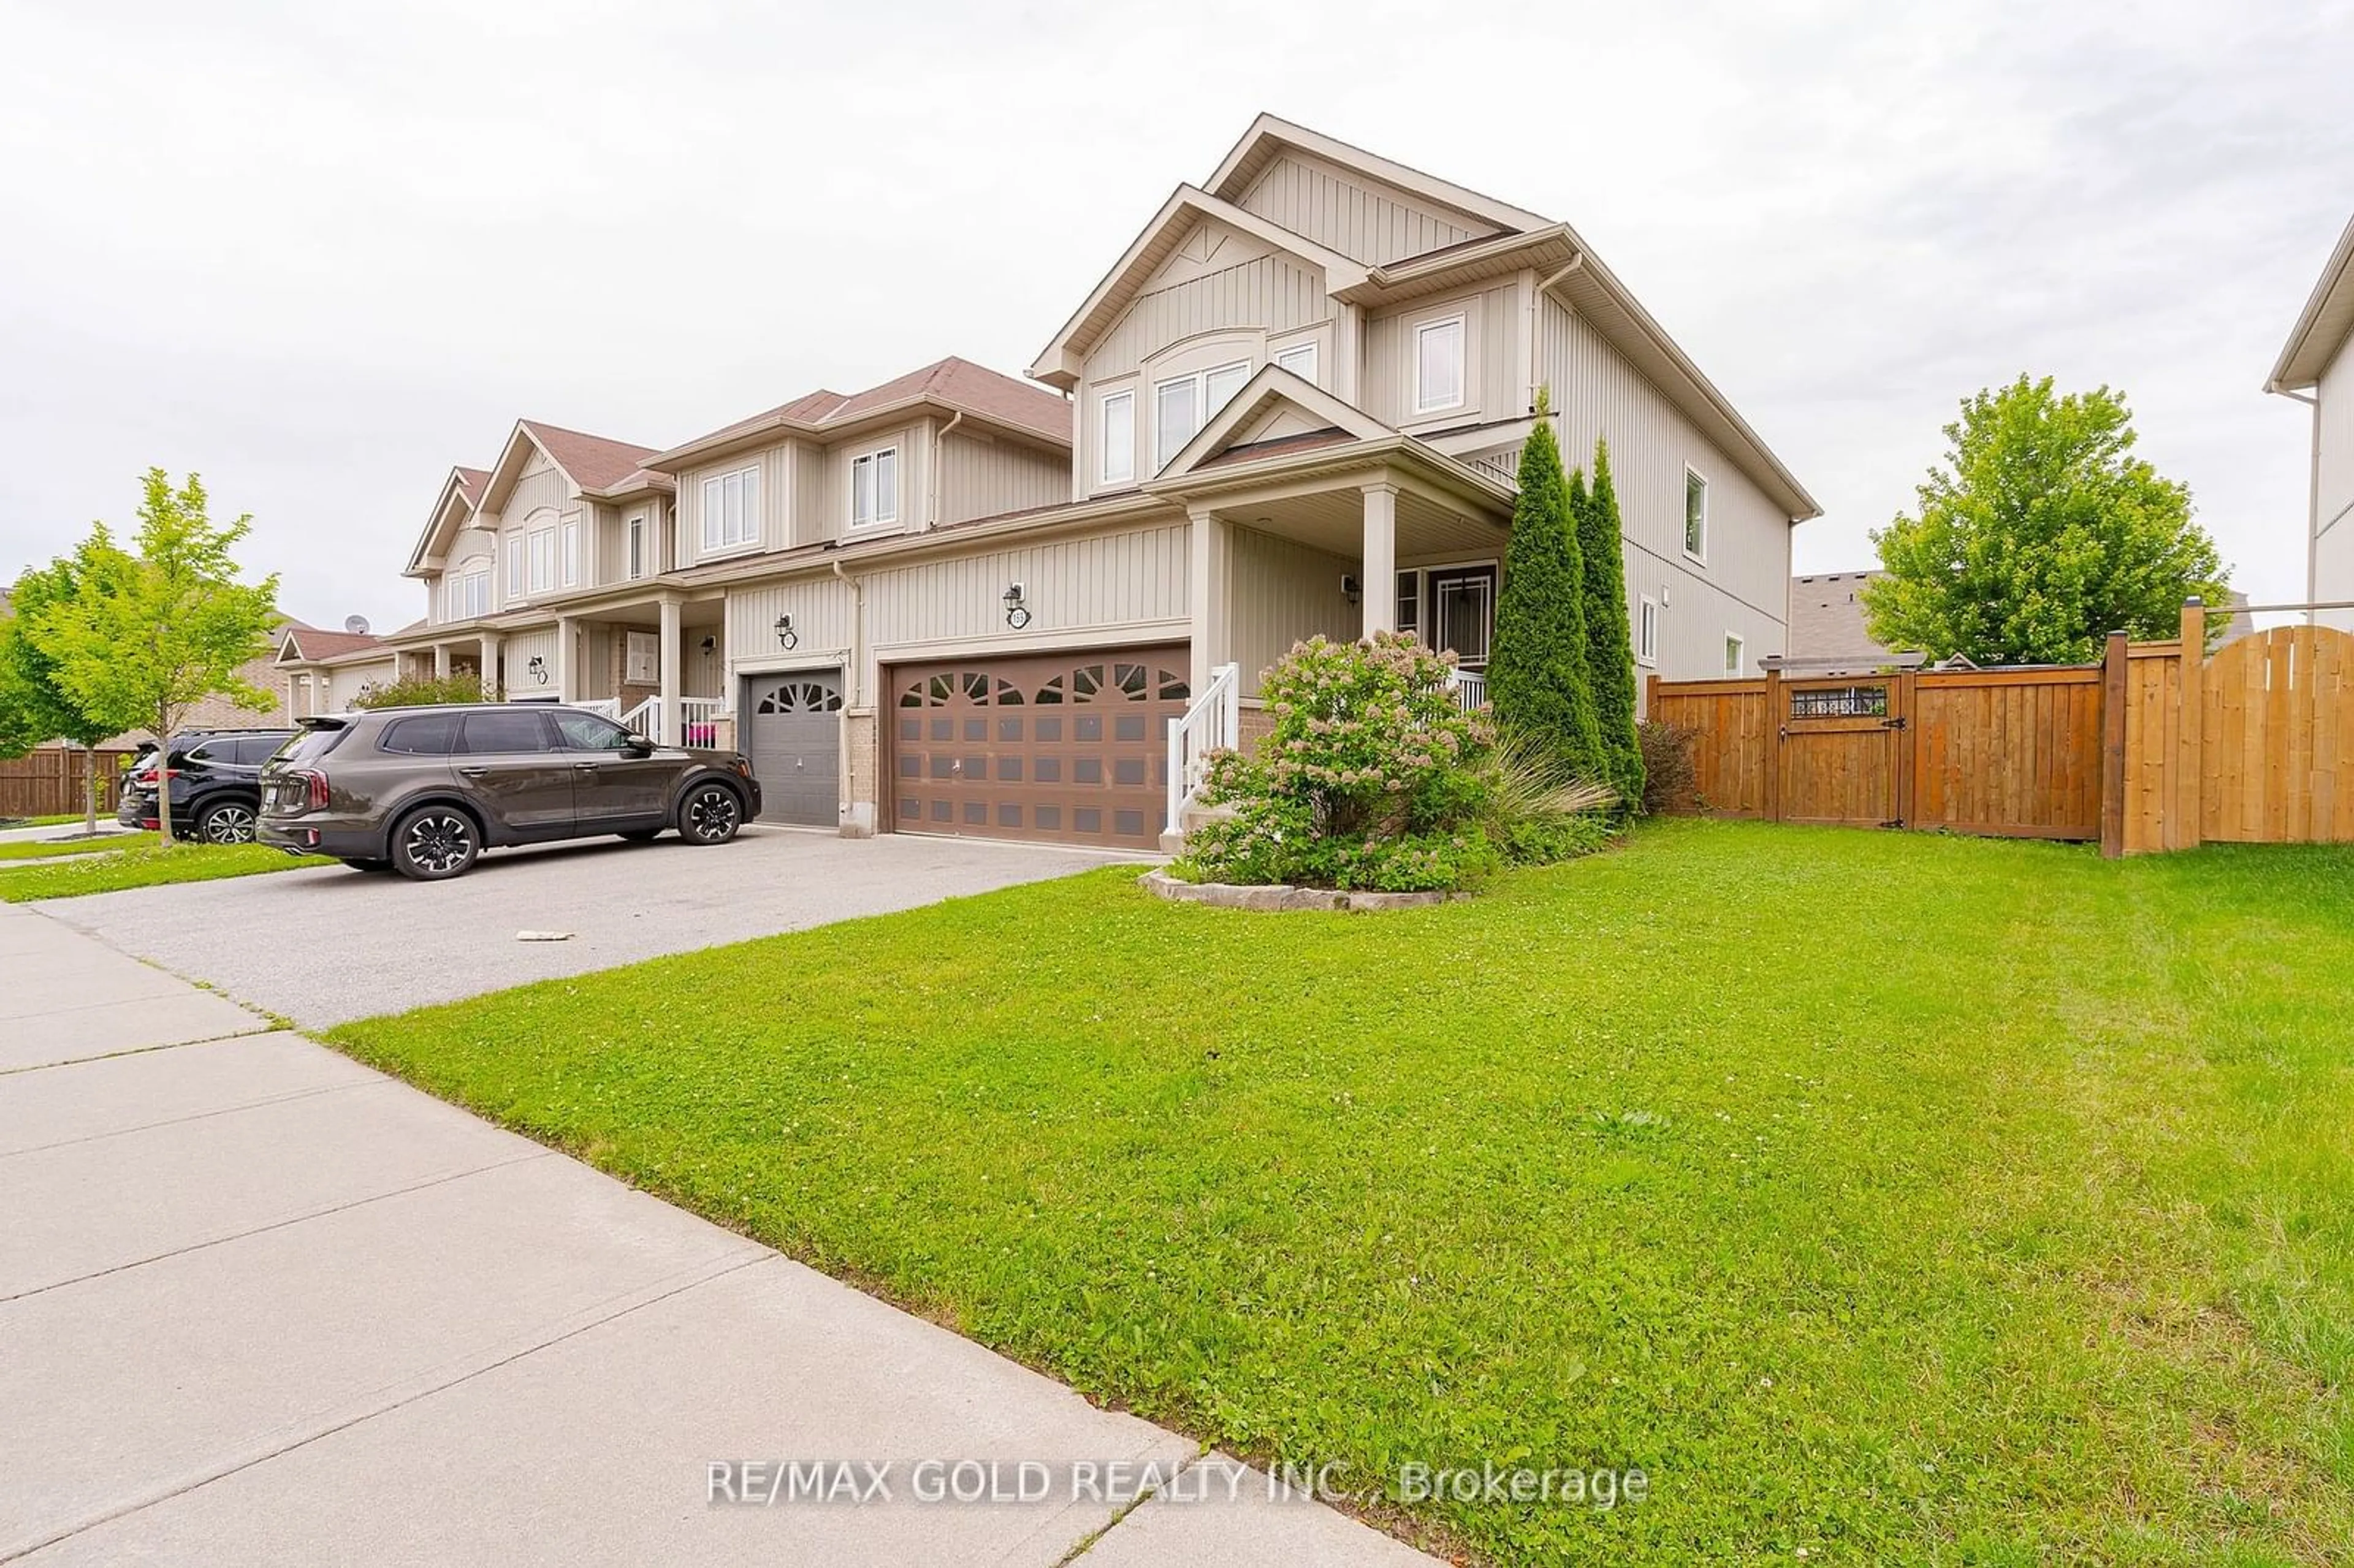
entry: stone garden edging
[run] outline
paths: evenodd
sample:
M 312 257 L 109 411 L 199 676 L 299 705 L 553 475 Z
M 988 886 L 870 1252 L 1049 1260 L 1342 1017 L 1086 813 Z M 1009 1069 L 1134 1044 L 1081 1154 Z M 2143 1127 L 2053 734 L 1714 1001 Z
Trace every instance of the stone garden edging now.
M 1167 900 L 1265 912 L 1307 910 L 1353 912 L 1377 912 L 1432 906 L 1470 895 L 1461 893 L 1441 891 L 1403 892 L 1343 891 L 1282 885 L 1255 885 L 1189 883 L 1157 869 L 1142 874 L 1138 881 L 1150 894 Z

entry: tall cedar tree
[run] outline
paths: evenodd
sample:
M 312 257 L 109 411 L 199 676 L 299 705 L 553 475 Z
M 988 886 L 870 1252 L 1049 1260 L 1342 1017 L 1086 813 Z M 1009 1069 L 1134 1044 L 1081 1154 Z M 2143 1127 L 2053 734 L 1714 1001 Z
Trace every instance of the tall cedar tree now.
M 1610 779 L 1586 671 L 1586 642 L 1578 539 L 1556 439 L 1542 396 L 1537 420 L 1522 451 L 1516 501 L 1487 675 L 1490 700 L 1499 725 L 1539 747 L 1573 777 L 1604 782 Z
M 1593 491 L 1585 493 L 1582 474 L 1573 481 L 1572 497 L 1583 577 L 1586 666 L 1607 781 L 1618 792 L 1622 813 L 1638 811 L 1644 796 L 1645 772 L 1638 732 L 1636 675 L 1624 570 L 1622 520 L 1611 474 L 1606 442 L 1596 440 Z

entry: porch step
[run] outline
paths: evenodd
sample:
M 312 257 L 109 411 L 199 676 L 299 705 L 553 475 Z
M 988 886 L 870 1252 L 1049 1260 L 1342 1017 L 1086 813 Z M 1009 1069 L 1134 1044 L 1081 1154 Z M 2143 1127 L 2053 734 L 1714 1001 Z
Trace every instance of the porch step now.
M 1238 814 L 1235 808 L 1229 805 L 1205 806 L 1189 802 L 1181 809 L 1178 832 L 1164 831 L 1161 836 L 1161 846 L 1163 853 L 1173 856 L 1182 853 L 1186 837 L 1208 821 L 1229 820 Z

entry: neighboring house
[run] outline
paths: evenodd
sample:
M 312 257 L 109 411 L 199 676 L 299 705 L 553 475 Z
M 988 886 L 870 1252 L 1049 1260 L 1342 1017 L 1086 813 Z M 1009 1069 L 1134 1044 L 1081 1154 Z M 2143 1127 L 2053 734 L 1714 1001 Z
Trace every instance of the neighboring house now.
M 1792 577 L 1788 588 L 1789 639 L 1783 667 L 1807 673 L 1837 674 L 1870 673 L 1900 662 L 1920 662 L 1917 653 L 1901 659 L 1868 635 L 1861 595 L 1865 586 L 1888 575 L 1883 570 L 1874 569 Z
M 1629 613 L 1641 666 L 1668 676 L 1718 676 L 1786 650 L 1791 524 L 1819 513 L 1811 498 L 1575 232 L 1559 223 L 1264 116 L 1201 187 L 1181 185 L 1049 342 L 1028 373 L 1052 393 L 953 358 L 854 396 L 820 391 L 660 453 L 520 424 L 494 470 L 451 473 L 408 569 L 427 585 L 429 624 L 387 640 L 408 661 L 478 667 L 518 695 L 593 702 L 671 740 L 733 737 L 754 757 L 772 818 L 857 832 L 904 829 L 1149 848 L 1161 832 L 1172 763 L 1169 723 L 1224 695 L 1218 671 L 1237 668 L 1240 707 L 1256 707 L 1259 673 L 1301 638 L 1405 629 L 1459 655 L 1474 698 L 1490 644 L 1519 453 L 1543 386 L 1573 463 L 1607 435 L 1623 514 Z
M 374 688 L 394 680 L 397 656 L 384 638 L 362 632 L 320 630 L 310 627 L 295 627 L 280 641 L 270 684 L 283 692 L 286 716 L 291 720 L 312 715 L 346 711 Z
M 2354 601 L 2354 356 L 2348 354 L 2349 331 L 2354 331 L 2354 221 L 2343 231 L 2267 380 L 2265 389 L 2308 404 L 2312 410 L 2306 560 L 2308 600 L 2317 603 Z M 2322 622 L 2354 630 L 2354 611 L 2317 613 Z

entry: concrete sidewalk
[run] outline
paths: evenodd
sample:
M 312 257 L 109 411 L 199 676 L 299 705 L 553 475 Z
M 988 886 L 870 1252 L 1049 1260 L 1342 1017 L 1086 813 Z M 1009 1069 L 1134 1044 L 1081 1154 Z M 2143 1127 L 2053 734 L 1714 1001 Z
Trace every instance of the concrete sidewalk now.
M 859 1563 L 1426 1565 L 1433 1561 L 1319 1504 L 1267 1499 L 1267 1484 L 1151 1424 L 1097 1409 L 1057 1383 L 363 1067 L 22 906 L 0 912 L 0 1562 L 427 1564 Z M 778 1460 L 846 1466 L 862 1491 L 879 1465 L 889 1500 L 712 1502 L 715 1463 Z M 1030 1462 L 1046 1492 L 1034 1500 L 927 1501 L 928 1475 L 961 1491 L 993 1460 L 1009 1482 Z M 767 1480 L 739 1468 L 726 1473 L 738 1494 Z

